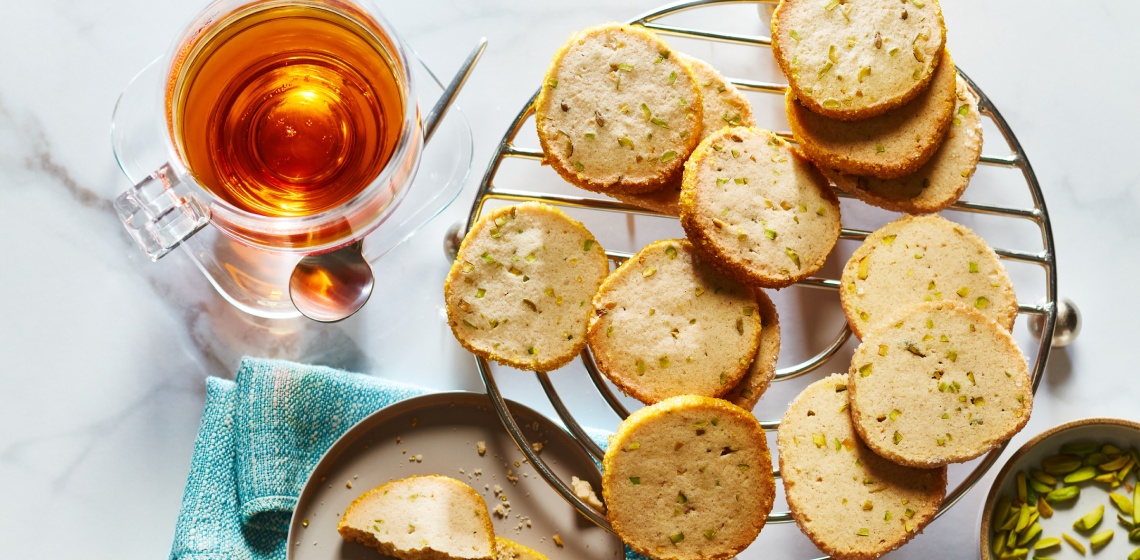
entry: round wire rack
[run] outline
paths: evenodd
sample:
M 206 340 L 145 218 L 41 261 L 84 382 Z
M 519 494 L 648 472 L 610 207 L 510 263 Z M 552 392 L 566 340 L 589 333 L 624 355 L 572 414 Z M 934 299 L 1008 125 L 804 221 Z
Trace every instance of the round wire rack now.
M 1043 299 L 1035 303 L 1019 303 L 1019 314 L 1029 317 L 1037 347 L 1030 361 L 1033 392 L 1037 391 L 1051 349 L 1058 307 L 1055 252 L 1050 220 L 1040 186 L 1015 134 L 984 92 L 959 69 L 979 100 L 978 110 L 1002 136 L 1009 151 L 1005 156 L 983 152 L 981 165 L 1017 170 L 1028 189 L 1032 207 L 959 200 L 949 211 L 990 216 L 1032 224 L 1040 235 L 1041 247 L 1033 251 L 994 247 L 1003 262 L 1028 263 L 1044 271 Z M 505 160 L 530 161 L 535 166 L 544 158 L 541 149 L 515 145 L 515 141 L 534 112 L 536 92 L 515 119 L 494 152 L 461 233 L 466 233 L 482 214 L 488 202 L 516 203 L 534 200 L 561 207 L 640 216 L 670 217 L 666 214 L 606 198 L 530 190 L 519 190 L 496 187 L 496 179 Z M 712 30 L 659 22 L 663 18 L 718 5 L 751 4 L 763 10 L 766 5 L 773 5 L 779 0 L 688 0 L 669 4 L 638 17 L 629 22 L 665 36 L 762 48 L 771 47 L 770 37 Z M 491 367 L 485 359 L 476 356 L 477 367 L 495 409 L 513 440 L 538 473 L 573 507 L 592 522 L 612 532 L 606 517 L 578 497 L 567 482 L 559 478 L 546 464 L 507 407 Z M 600 464 L 604 451 L 573 416 L 545 372 L 535 372 L 536 378 L 558 416 L 582 447 Z M 845 321 L 835 336 L 824 347 L 800 363 L 776 370 L 775 382 L 797 378 L 822 366 L 843 347 L 852 334 Z M 976 460 L 971 471 L 948 493 L 936 518 L 954 506 L 990 469 L 1006 447 L 1006 443 Z M 587 348 L 580 358 L 599 394 L 621 420 L 630 412 L 606 381 Z M 728 78 L 741 91 L 781 96 L 780 108 L 787 84 L 740 78 Z M 791 288 L 838 293 L 839 279 L 817 276 L 804 279 Z M 871 231 L 842 227 L 840 239 L 862 241 Z M 790 511 L 774 511 L 768 516 L 768 524 L 793 523 Z M 615 266 L 630 258 L 633 253 L 607 250 L 607 255 Z M 758 420 L 766 432 L 776 431 L 780 419 Z M 851 199 L 850 195 L 835 188 L 837 197 Z M 789 131 L 778 133 L 794 143 Z

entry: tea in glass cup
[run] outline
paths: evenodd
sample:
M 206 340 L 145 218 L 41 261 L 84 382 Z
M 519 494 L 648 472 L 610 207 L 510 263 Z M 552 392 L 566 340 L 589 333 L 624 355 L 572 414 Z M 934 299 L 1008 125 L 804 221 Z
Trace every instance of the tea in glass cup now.
M 164 88 L 165 125 L 169 162 L 116 200 L 116 209 L 131 235 L 156 260 L 209 223 L 231 238 L 258 249 L 302 255 L 329 251 L 354 243 L 374 229 L 397 203 L 417 169 L 423 141 L 417 103 L 405 50 L 370 0 L 215 0 L 187 29 L 170 53 Z

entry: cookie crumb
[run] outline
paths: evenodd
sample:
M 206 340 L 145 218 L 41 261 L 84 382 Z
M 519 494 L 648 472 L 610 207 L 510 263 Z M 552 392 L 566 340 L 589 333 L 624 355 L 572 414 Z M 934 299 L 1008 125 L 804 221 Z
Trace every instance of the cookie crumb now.
M 352 482 L 351 480 L 347 480 L 345 484 L 346 488 L 350 489 L 354 486 L 352 486 Z
M 575 476 L 571 476 L 571 486 L 576 496 L 581 499 L 592 507 L 600 511 L 604 512 L 605 508 L 603 503 L 599 500 L 590 482 L 580 479 Z
M 561 536 L 557 533 L 555 533 L 552 538 L 556 546 L 560 547 L 561 549 L 564 545 Z
M 476 444 L 477 451 L 480 456 L 484 456 L 487 450 L 485 441 L 478 441 Z

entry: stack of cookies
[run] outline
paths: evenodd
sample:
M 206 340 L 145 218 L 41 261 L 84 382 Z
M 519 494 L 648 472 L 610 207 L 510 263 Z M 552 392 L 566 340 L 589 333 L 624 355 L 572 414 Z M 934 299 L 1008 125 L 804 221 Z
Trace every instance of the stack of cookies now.
M 873 205 L 900 212 L 931 213 L 947 208 L 963 194 L 981 156 L 982 136 L 976 97 L 957 73 L 950 55 L 944 46 L 946 32 L 938 0 L 874 0 L 852 1 L 782 0 L 772 18 L 772 45 L 776 59 L 789 81 L 785 110 L 793 133 L 802 150 L 840 188 Z

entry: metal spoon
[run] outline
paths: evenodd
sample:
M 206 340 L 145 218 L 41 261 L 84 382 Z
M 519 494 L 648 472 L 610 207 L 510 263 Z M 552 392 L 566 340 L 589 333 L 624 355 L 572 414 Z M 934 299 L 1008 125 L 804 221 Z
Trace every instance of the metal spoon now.
M 373 291 L 374 279 L 372 268 L 362 254 L 363 241 L 358 241 L 348 246 L 323 254 L 306 256 L 299 261 L 290 276 L 289 291 L 292 302 L 301 314 L 312 320 L 324 323 L 338 322 L 352 316 L 367 302 Z M 487 45 L 487 38 L 481 38 L 478 44 L 464 62 L 423 122 L 424 143 L 428 142 L 459 91 L 464 85 Z

